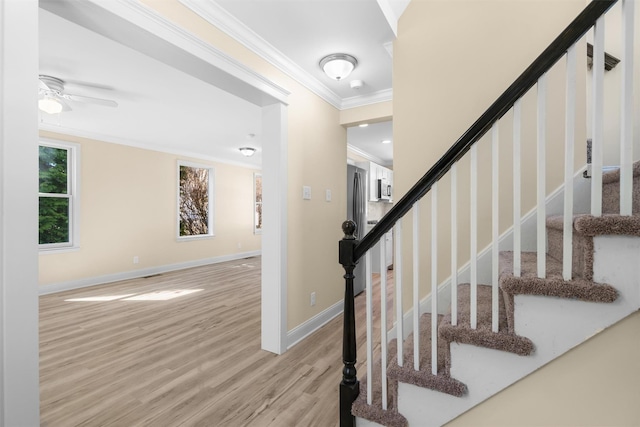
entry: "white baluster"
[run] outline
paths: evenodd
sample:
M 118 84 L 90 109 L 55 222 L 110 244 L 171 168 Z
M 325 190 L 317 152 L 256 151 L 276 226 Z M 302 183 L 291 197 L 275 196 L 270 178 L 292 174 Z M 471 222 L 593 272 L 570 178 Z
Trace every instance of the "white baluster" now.
M 437 258 L 437 202 L 438 198 L 437 189 L 438 184 L 436 183 L 432 186 L 431 193 L 431 201 L 432 203 L 431 210 L 431 292 L 431 356 L 432 374 L 437 376 L 437 368 L 438 358 L 437 354 L 438 316 L 438 299 Z
M 498 300 L 499 285 L 498 281 L 499 271 L 499 127 L 497 121 L 492 127 L 492 331 L 497 333 L 499 325 L 498 312 L 499 309 Z
M 397 347 L 397 358 L 398 366 L 403 367 L 403 341 L 404 337 L 403 324 L 403 303 L 402 280 L 402 218 L 396 222 L 394 229 L 395 258 L 394 261 L 394 281 L 396 300 L 396 325 Z
M 451 249 L 451 281 L 450 285 L 451 291 L 451 322 L 453 326 L 457 326 L 457 288 L 458 284 L 457 269 L 457 163 L 454 163 L 451 168 Z
M 540 278 L 546 278 L 546 191 L 546 90 L 546 73 L 538 80 L 537 87 L 537 276 Z
M 381 314 L 380 318 L 381 344 L 381 375 L 382 397 L 382 409 L 387 410 L 387 377 L 386 373 L 387 369 L 387 347 L 388 343 L 387 336 L 387 276 L 386 243 L 386 239 L 384 235 L 380 240 L 380 295 L 380 300 Z
M 566 88 L 565 148 L 564 193 L 563 252 L 563 276 L 564 280 L 572 280 L 573 215 L 573 169 L 575 137 L 576 105 L 576 71 L 577 67 L 576 60 L 576 46 L 575 44 L 567 51 Z
M 366 348 L 367 356 L 367 378 L 372 379 L 373 367 L 373 330 L 372 326 L 373 320 L 373 313 L 372 308 L 373 304 L 372 297 L 372 287 L 371 270 L 372 258 L 371 251 L 367 251 L 365 258 L 365 276 L 366 298 L 366 320 L 367 350 Z M 372 405 L 372 381 L 370 380 L 367 383 L 367 404 Z
M 602 216 L 602 177 L 603 155 L 604 115 L 604 33 L 604 16 L 601 16 L 596 22 L 594 27 L 593 60 L 593 82 L 592 97 L 593 101 L 592 114 L 592 166 L 591 189 L 591 215 L 596 216 Z
M 514 253 L 513 258 L 513 273 L 515 277 L 520 277 L 521 273 L 521 99 L 518 99 L 514 105 L 513 130 L 513 249 Z
M 413 333 L 414 355 L 414 370 L 419 370 L 419 319 L 420 315 L 419 298 L 419 264 L 420 260 L 419 253 L 419 202 L 416 202 L 413 207 Z
M 622 64 L 621 105 L 621 129 L 620 152 L 621 156 L 620 163 L 621 167 L 620 174 L 620 215 L 632 215 L 633 157 L 633 115 L 634 99 L 633 101 L 634 56 L 633 52 L 634 46 L 634 0 L 622 0 L 622 29 L 623 47 Z
M 470 324 L 472 329 L 476 329 L 477 325 L 477 214 L 478 210 L 477 203 L 477 192 L 478 188 L 477 181 L 478 176 L 477 165 L 477 143 L 471 147 L 470 154 L 471 163 L 470 168 L 470 189 L 471 201 L 470 206 L 471 210 L 470 217 L 470 292 L 471 299 L 470 314 Z

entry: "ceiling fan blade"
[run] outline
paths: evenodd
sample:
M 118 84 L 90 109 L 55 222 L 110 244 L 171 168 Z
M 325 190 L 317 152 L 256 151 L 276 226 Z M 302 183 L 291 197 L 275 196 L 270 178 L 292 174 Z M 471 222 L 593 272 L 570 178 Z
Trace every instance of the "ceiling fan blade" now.
M 56 96 L 57 100 L 61 103 L 63 108 L 62 111 L 64 112 L 68 111 L 72 111 L 72 109 L 62 96 Z
M 110 107 L 117 107 L 118 103 L 112 100 L 76 95 L 68 94 L 63 94 L 62 97 L 69 100 L 73 101 L 89 103 Z
M 38 80 L 39 84 L 39 90 L 44 91 L 49 91 L 51 90 L 48 85 L 47 85 L 40 79 Z

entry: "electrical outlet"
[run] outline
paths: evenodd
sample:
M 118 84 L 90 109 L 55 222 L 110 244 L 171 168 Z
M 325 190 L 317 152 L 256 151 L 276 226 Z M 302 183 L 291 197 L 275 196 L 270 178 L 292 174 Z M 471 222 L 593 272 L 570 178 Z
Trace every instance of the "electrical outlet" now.
M 330 189 L 326 189 L 326 202 L 331 202 L 332 196 L 331 191 Z
M 313 291 L 310 295 L 310 304 L 311 306 L 315 306 L 316 302 L 316 293 L 314 292 Z
M 138 264 L 139 262 L 139 258 L 138 256 L 134 256 L 133 259 L 133 264 Z

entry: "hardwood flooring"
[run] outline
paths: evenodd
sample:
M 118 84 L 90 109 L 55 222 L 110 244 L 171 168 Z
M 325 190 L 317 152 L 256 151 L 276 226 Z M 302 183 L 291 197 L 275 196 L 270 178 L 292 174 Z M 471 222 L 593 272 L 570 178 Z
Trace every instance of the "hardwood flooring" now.
M 341 379 L 342 315 L 338 317 L 283 355 L 278 356 L 260 349 L 260 257 L 240 260 L 40 297 L 40 337 L 41 425 L 46 427 L 95 426 L 338 426 L 338 385 Z M 356 300 L 359 359 L 364 359 L 364 292 Z M 359 374 L 366 372 L 360 361 Z M 84 298 L 101 300 L 73 300 Z

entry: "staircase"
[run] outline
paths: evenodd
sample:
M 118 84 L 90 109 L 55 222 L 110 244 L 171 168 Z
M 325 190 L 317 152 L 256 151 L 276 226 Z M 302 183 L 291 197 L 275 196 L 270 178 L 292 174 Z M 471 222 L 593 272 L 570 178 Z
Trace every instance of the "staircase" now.
M 492 240 L 487 249 L 490 256 L 489 281 L 481 284 L 479 272 L 477 190 L 473 188 L 477 179 L 477 145 L 485 133 L 492 129 L 493 170 L 497 170 L 497 123 L 508 110 L 517 108 L 519 100 L 534 84 L 544 94 L 544 74 L 559 59 L 566 56 L 569 71 L 577 42 L 616 1 L 591 2 L 585 10 L 407 193 L 361 242 L 353 237 L 354 223 L 344 223 L 345 238 L 340 242 L 340 261 L 346 272 L 343 380 L 341 384 L 341 426 L 441 426 L 640 308 L 640 161 L 632 163 L 632 140 L 633 114 L 622 111 L 621 167 L 602 173 L 602 123 L 597 120 L 598 108 L 593 107 L 594 163 L 589 192 L 576 191 L 576 186 L 584 186 L 581 170 L 574 171 L 574 143 L 571 130 L 566 133 L 562 214 L 552 214 L 545 188 L 545 164 L 538 161 L 536 181 L 538 194 L 533 233 L 522 232 L 525 221 L 520 218 L 520 168 L 514 164 L 513 229 L 507 233 L 511 250 L 500 250 L 505 236 L 498 236 L 498 172 L 492 175 Z M 353 269 L 359 260 L 370 264 L 369 250 L 392 227 L 396 233 L 395 265 L 396 306 L 395 339 L 388 339 L 386 328 L 381 328 L 381 353 L 374 356 L 371 319 L 368 315 L 367 372 L 356 378 L 355 323 L 353 316 Z M 456 261 L 456 236 L 452 232 L 452 275 L 444 285 L 437 281 L 438 184 L 443 175 L 451 175 L 452 224 L 456 224 L 456 174 L 458 161 L 465 155 L 470 156 L 471 194 L 471 259 L 464 275 L 470 277 L 469 283 L 457 283 L 462 271 Z M 413 284 L 413 304 L 408 313 L 403 303 L 402 268 L 402 217 L 413 211 Z M 450 287 L 451 303 L 442 310 L 442 289 L 429 295 L 430 307 L 425 310 L 420 300 L 418 263 L 431 264 L 431 286 Z M 431 259 L 419 257 L 420 199 L 429 193 L 431 204 Z M 604 69 L 604 53 L 595 26 L 593 103 L 601 102 L 599 68 Z M 632 95 L 633 60 L 625 72 L 623 103 Z M 567 94 L 567 129 L 571 129 L 575 107 Z M 633 16 L 633 1 L 622 2 L 625 16 Z M 545 139 L 537 138 L 538 157 L 544 156 Z M 574 214 L 575 206 L 591 206 L 587 210 Z M 380 311 L 387 313 L 387 301 L 382 298 Z M 381 294 L 386 295 L 386 279 L 382 279 Z M 405 324 L 408 315 L 412 320 L 410 327 Z M 515 130 L 519 114 L 514 112 Z M 369 279 L 366 292 L 372 293 Z M 380 324 L 387 324 L 384 313 Z M 522 251 L 534 247 L 537 252 Z M 539 95 L 539 106 L 545 103 Z M 382 246 L 381 262 L 385 262 Z M 514 146 L 519 138 L 514 134 Z
M 430 313 L 421 316 L 422 345 L 420 371 L 415 371 L 411 365 L 413 345 L 412 335 L 405 342 L 405 367 L 399 367 L 394 353 L 396 342 L 390 346 L 388 374 L 393 383 L 386 411 L 382 410 L 379 394 L 372 405 L 366 404 L 366 392 L 361 394 L 353 405 L 353 412 L 358 418 L 357 426 L 382 425 L 392 427 L 412 425 L 435 426 L 443 424 L 574 347 L 586 339 L 617 322 L 640 308 L 639 260 L 640 256 L 640 161 L 634 165 L 634 216 L 606 214 L 599 218 L 584 214 L 574 214 L 574 258 L 572 280 L 565 281 L 562 274 L 562 232 L 562 224 L 556 215 L 547 218 L 548 248 L 546 277 L 541 279 L 536 276 L 536 253 L 522 252 L 522 273 L 520 277 L 513 276 L 513 251 L 500 252 L 499 332 L 493 332 L 491 326 L 491 285 L 478 285 L 478 322 L 476 330 L 470 327 L 470 284 L 459 284 L 457 293 L 458 325 L 452 325 L 451 313 L 440 317 L 438 324 L 440 363 L 437 376 L 431 375 Z M 614 212 L 620 200 L 606 190 L 607 185 L 619 184 L 619 170 L 604 175 L 606 201 L 603 205 L 603 212 Z

